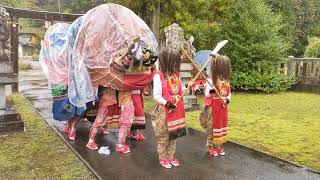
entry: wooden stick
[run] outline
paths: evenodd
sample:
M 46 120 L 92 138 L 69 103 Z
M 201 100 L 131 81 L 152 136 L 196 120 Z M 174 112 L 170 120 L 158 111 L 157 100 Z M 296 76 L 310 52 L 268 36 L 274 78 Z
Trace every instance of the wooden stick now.
M 223 98 L 219 92 L 217 90 L 207 78 L 203 73 L 196 63 L 194 61 L 185 50 L 182 46 L 180 49 L 187 58 L 199 72 L 197 73 L 199 73 L 204 77 L 206 81 L 215 91 L 215 93 L 222 101 L 224 104 L 224 100 Z
M 199 76 L 202 72 L 203 70 L 207 65 L 210 61 L 211 57 L 209 57 L 209 58 L 205 64 L 204 64 L 200 70 L 192 80 L 193 81 L 195 81 Z M 189 83 L 186 89 L 185 89 L 182 95 L 178 100 L 176 103 L 177 104 L 187 92 L 189 90 L 191 86 L 189 86 Z
M 202 72 L 207 65 L 210 61 L 211 57 L 211 55 L 216 55 L 220 49 L 228 43 L 228 40 L 224 40 L 220 42 L 219 42 L 212 52 L 211 52 L 210 56 L 206 62 L 202 67 L 199 71 L 198 73 L 192 81 L 195 81 L 201 73 L 203 74 Z M 187 92 L 189 89 L 190 87 L 188 82 L 188 86 L 187 87 L 180 98 L 179 98 L 175 104 L 176 106 L 178 103 L 183 97 Z M 172 110 L 169 111 L 169 112 L 170 113 Z M 198 67 L 197 65 L 196 67 Z M 221 97 L 220 95 L 219 97 Z
M 211 55 L 207 60 L 206 62 L 199 71 L 193 79 L 192 81 L 195 81 L 199 76 L 210 61 L 211 59 Z M 189 82 L 187 88 L 183 91 L 182 95 L 179 97 L 177 101 L 174 105 L 175 105 L 176 107 L 179 102 L 185 95 L 189 90 L 191 86 L 189 86 Z M 170 110 L 169 113 L 173 111 L 171 110 Z

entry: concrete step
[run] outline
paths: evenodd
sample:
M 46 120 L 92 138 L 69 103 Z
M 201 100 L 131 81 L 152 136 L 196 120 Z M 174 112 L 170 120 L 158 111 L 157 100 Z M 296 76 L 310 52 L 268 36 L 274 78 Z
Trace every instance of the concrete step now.
M 10 110 L 0 110 L 0 123 L 4 123 L 16 121 L 17 119 L 21 119 L 20 115 L 18 114 L 14 111 L 9 109 Z
M 0 132 L 1 134 L 9 132 L 13 132 L 22 131 L 24 130 L 24 123 L 21 119 L 21 116 L 16 112 L 15 108 L 11 107 L 9 107 L 3 110 L 0 110 Z
M 20 120 L 20 121 L 7 122 L 3 123 L 0 122 L 0 134 L 6 133 L 9 132 L 13 132 L 24 131 L 24 122 Z

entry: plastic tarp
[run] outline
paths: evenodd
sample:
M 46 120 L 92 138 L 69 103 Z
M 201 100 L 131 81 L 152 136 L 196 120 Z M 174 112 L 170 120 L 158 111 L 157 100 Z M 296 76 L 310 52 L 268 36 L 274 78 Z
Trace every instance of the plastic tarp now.
M 210 56 L 210 53 L 213 51 L 211 50 L 203 50 L 196 52 L 195 57 L 194 56 L 196 63 L 197 63 L 199 67 L 203 66 Z
M 70 24 L 64 23 L 58 23 L 51 26 L 47 31 L 44 38 L 40 52 L 39 57 L 40 64 L 42 68 L 48 79 L 48 83 L 50 88 L 52 88 L 56 85 L 62 85 L 66 87 L 68 83 L 68 42 L 68 32 Z
M 195 53 L 195 57 L 194 58 L 196 62 L 200 68 L 204 65 L 209 58 L 210 56 L 210 52 L 211 54 L 212 50 L 201 50 Z M 207 74 L 210 73 L 210 64 L 209 62 L 206 68 L 206 72 Z
M 69 42 L 69 74 L 68 93 L 69 101 L 73 104 L 79 107 L 85 107 L 85 103 L 88 102 L 95 100 L 95 93 L 92 87 L 90 78 L 87 70 L 84 64 L 82 63 L 80 64 L 75 62 L 74 58 L 73 57 L 73 50 L 74 46 L 79 30 L 80 29 L 82 24 L 83 16 L 82 16 L 78 18 L 71 24 L 68 34 Z
M 92 9 L 84 15 L 82 26 L 77 37 L 74 49 L 75 57 L 76 61 L 80 63 L 83 62 L 89 69 L 100 68 L 106 68 L 112 63 L 115 58 L 124 53 L 125 53 L 129 46 L 133 37 L 138 37 L 156 50 L 158 46 L 157 42 L 152 32 L 145 22 L 133 12 L 129 9 L 120 5 L 109 3 L 111 4 L 103 4 Z
M 87 12 L 83 17 L 82 21 L 72 52 L 73 66 L 81 72 L 83 71 L 83 63 L 86 68 L 95 69 L 110 67 L 110 64 L 118 57 L 124 54 L 127 50 L 133 38 L 139 37 L 143 41 L 147 43 L 152 48 L 157 52 L 158 45 L 155 37 L 150 29 L 144 21 L 129 9 L 123 6 L 110 3 L 112 4 L 104 4 L 94 8 Z M 77 94 L 69 94 L 69 97 L 72 103 L 77 106 L 82 106 L 86 103 L 92 100 L 91 92 L 93 91 L 88 72 L 82 74 L 82 77 L 75 75 L 76 78 L 80 78 L 74 88 L 70 86 Z M 86 88 L 88 87 L 92 88 L 89 90 Z M 73 99 L 77 99 L 74 102 Z

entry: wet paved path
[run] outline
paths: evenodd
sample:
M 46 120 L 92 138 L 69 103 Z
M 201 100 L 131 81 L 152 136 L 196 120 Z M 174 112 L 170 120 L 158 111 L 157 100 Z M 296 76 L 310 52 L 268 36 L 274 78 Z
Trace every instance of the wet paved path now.
M 213 158 L 209 157 L 205 151 L 205 137 L 203 133 L 190 129 L 187 136 L 178 140 L 176 157 L 181 160 L 181 167 L 167 170 L 162 168 L 158 164 L 155 146 L 155 139 L 153 130 L 148 119 L 147 128 L 144 132 L 147 138 L 144 142 L 138 142 L 130 141 L 131 153 L 123 155 L 115 152 L 115 143 L 117 139 L 117 133 L 113 132 L 106 136 L 97 136 L 99 146 L 109 146 L 111 150 L 111 156 L 100 155 L 95 151 L 88 150 L 85 146 L 88 139 L 88 132 L 90 124 L 87 122 L 81 123 L 77 133 L 78 137 L 74 142 L 67 140 L 62 130 L 63 124 L 53 120 L 51 112 L 51 96 L 47 88 L 46 79 L 41 71 L 37 62 L 31 62 L 34 69 L 30 71 L 21 71 L 19 79 L 19 86 L 20 90 L 28 100 L 30 100 L 39 111 L 45 120 L 56 129 L 70 146 L 76 152 L 81 156 L 82 160 L 93 169 L 99 178 L 104 179 L 150 179 L 154 180 L 159 179 L 215 179 L 219 180 L 224 179 L 286 179 L 290 180 L 295 179 L 320 179 L 320 175 L 309 170 L 291 164 L 256 151 L 231 143 L 227 143 L 225 147 L 226 151 L 226 156 Z

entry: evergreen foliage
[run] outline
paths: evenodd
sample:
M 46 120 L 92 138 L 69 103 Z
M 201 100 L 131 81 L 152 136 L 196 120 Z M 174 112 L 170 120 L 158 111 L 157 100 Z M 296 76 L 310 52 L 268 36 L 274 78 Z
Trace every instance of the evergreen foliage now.
M 320 58 L 320 38 L 316 37 L 314 37 L 309 39 L 309 44 L 306 49 L 305 54 L 304 56 L 307 57 L 316 58 Z
M 233 87 L 242 90 L 257 90 L 267 92 L 282 91 L 291 85 L 295 80 L 278 75 L 281 59 L 290 55 L 297 57 L 318 57 L 317 39 L 308 37 L 320 37 L 320 1 L 316 0 L 194 0 L 190 1 L 180 0 L 160 0 L 161 17 L 160 20 L 160 31 L 167 26 L 173 23 L 178 23 L 185 31 L 186 39 L 190 36 L 194 36 L 194 45 L 197 50 L 210 49 L 219 41 L 223 39 L 227 39 L 231 42 L 222 51 L 231 58 L 233 67 Z M 60 0 L 61 6 L 61 11 L 67 13 L 84 13 L 94 7 L 104 3 L 117 3 L 126 6 L 135 12 L 146 21 L 147 24 L 151 24 L 154 9 L 155 11 L 156 1 L 141 0 Z M 21 8 L 52 11 L 56 12 L 59 10 L 57 0 L 3 0 L 0 4 Z M 283 88 L 274 87 L 269 89 L 278 83 L 283 84 Z
M 229 11 L 229 16 L 225 22 L 226 23 L 221 24 L 221 32 L 223 39 L 228 39 L 229 43 L 224 50 L 224 51 L 230 58 L 232 62 L 233 73 L 232 86 L 234 89 L 243 90 L 256 90 L 266 92 L 277 92 L 287 90 L 296 81 L 290 77 L 280 75 L 279 70 L 281 61 L 286 51 L 288 46 L 284 39 L 280 34 L 282 27 L 279 15 L 275 15 L 269 7 L 261 0 L 238 0 Z

